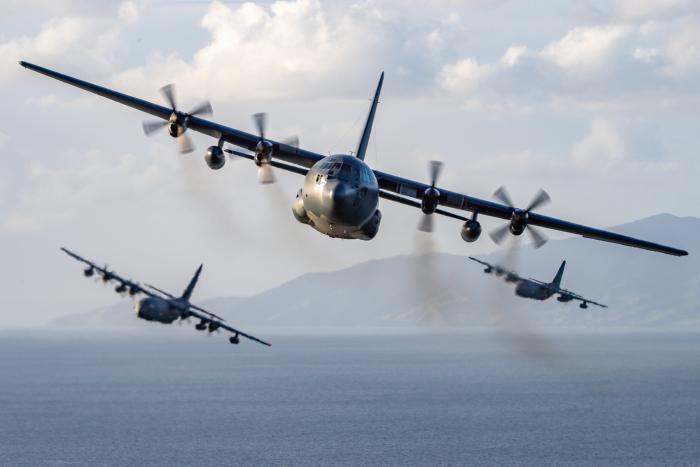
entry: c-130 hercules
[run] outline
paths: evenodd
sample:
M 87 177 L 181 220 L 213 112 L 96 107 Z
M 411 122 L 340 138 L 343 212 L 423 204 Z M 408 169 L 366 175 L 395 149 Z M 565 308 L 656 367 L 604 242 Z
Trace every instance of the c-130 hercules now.
M 549 201 L 549 197 L 542 189 L 527 208 L 517 208 L 503 188 L 493 194 L 503 205 L 440 188 L 436 185 L 443 164 L 433 161 L 430 165 L 430 185 L 371 169 L 364 161 L 385 74 L 380 77 L 355 155 L 338 154 L 327 156 L 301 149 L 295 145 L 270 140 L 265 135 L 266 119 L 264 114 L 254 114 L 258 136 L 204 119 L 199 116 L 211 113 L 211 106 L 207 101 L 188 113 L 177 108 L 172 85 L 165 86 L 161 90 L 168 103 L 167 107 L 143 100 L 39 66 L 22 61 L 21 66 L 157 117 L 158 121 L 144 123 L 143 128 L 147 135 L 159 128 L 167 127 L 169 134 L 179 140 L 181 152 L 189 152 L 193 149 L 186 132 L 190 129 L 215 138 L 218 143 L 209 147 L 205 155 L 206 164 L 213 170 L 222 169 L 226 160 L 225 153 L 254 161 L 259 168 L 260 181 L 264 183 L 272 181 L 271 167 L 278 168 L 305 176 L 302 188 L 298 191 L 292 210 L 296 219 L 322 233 L 336 238 L 369 240 L 377 236 L 382 216 L 378 206 L 380 198 L 421 209 L 424 215 L 420 226 L 421 230 L 432 231 L 432 214 L 438 214 L 464 221 L 460 234 L 466 242 L 475 242 L 480 236 L 482 229 L 477 217 L 482 215 L 500 218 L 509 222 L 490 235 L 499 244 L 508 234 L 521 235 L 526 229 L 533 236 L 535 246 L 544 245 L 546 238 L 536 227 L 558 230 L 598 240 L 679 256 L 688 254 L 683 250 L 538 214 L 532 211 Z M 223 147 L 226 142 L 250 151 L 249 153 Z M 472 212 L 470 218 L 442 208 Z
M 270 344 L 258 338 L 243 332 L 226 324 L 224 319 L 191 303 L 190 298 L 204 266 L 200 265 L 182 295 L 178 297 L 163 291 L 151 285 L 137 283 L 119 276 L 116 272 L 110 270 L 106 267 L 101 267 L 90 261 L 64 248 L 60 249 L 78 261 L 84 263 L 86 267 L 83 272 L 86 277 L 99 276 L 104 283 L 116 282 L 115 292 L 133 297 L 137 295 L 145 295 L 145 297 L 134 303 L 134 308 L 138 318 L 159 323 L 170 324 L 177 320 L 187 320 L 191 317 L 200 320 L 194 327 L 200 331 L 206 330 L 210 333 L 223 329 L 232 333 L 228 340 L 232 344 L 238 344 L 241 336 L 270 347 Z
M 561 282 L 566 264 L 566 260 L 562 262 L 552 282 L 544 282 L 532 278 L 526 279 L 519 276 L 516 272 L 508 270 L 498 265 L 494 265 L 470 256 L 469 259 L 485 266 L 484 273 L 489 274 L 495 273 L 498 277 L 503 277 L 506 282 L 516 284 L 515 293 L 520 297 L 543 301 L 548 299 L 554 295 L 558 294 L 557 301 L 565 303 L 574 300 L 580 301 L 579 307 L 583 309 L 587 309 L 589 304 L 595 305 L 600 307 L 607 308 L 607 306 L 581 296 L 568 290 L 561 288 Z

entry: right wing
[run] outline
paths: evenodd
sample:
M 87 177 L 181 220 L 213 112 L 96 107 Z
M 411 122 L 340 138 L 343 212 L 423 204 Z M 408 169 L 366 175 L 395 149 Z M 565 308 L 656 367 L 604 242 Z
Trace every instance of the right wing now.
M 493 265 L 487 262 L 478 259 L 474 257 L 469 256 L 468 258 L 482 265 L 486 266 L 485 273 L 490 274 L 493 272 L 498 276 L 506 276 L 506 282 L 517 282 L 521 280 L 520 276 L 516 272 L 508 270 L 498 265 Z

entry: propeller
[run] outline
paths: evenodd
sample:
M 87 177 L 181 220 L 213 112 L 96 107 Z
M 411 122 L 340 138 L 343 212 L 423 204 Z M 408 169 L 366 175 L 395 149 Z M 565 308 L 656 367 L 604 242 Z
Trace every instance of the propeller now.
M 272 156 L 276 146 L 273 142 L 266 139 L 266 132 L 268 117 L 266 113 L 257 113 L 252 115 L 252 118 L 258 134 L 260 138 L 255 147 L 253 154 L 230 149 L 224 149 L 224 152 L 240 157 L 252 159 L 258 167 L 258 178 L 260 183 L 265 184 L 270 184 L 275 182 L 275 177 L 272 168 Z M 299 137 L 293 136 L 279 141 L 280 146 L 286 146 L 295 148 L 299 148 Z
M 163 96 L 172 110 L 169 120 L 143 121 L 143 129 L 146 136 L 150 136 L 158 130 L 167 126 L 170 135 L 177 138 L 180 153 L 188 153 L 193 151 L 194 147 L 189 137 L 186 133 L 187 127 L 192 116 L 201 115 L 211 115 L 213 112 L 211 105 L 208 101 L 204 101 L 186 113 L 178 110 L 175 97 L 174 84 L 168 84 L 160 89 Z
M 516 208 L 505 187 L 502 186 L 495 191 L 493 196 L 500 201 L 514 210 L 509 223 L 490 232 L 490 236 L 495 243 L 501 244 L 509 232 L 515 235 L 520 235 L 526 230 L 528 231 L 533 240 L 535 248 L 541 248 L 547 241 L 547 237 L 536 228 L 528 224 L 529 217 L 529 213 L 533 210 L 545 205 L 551 201 L 550 196 L 541 188 L 525 210 Z
M 418 227 L 419 230 L 425 232 L 432 232 L 434 228 L 432 215 L 438 207 L 439 201 L 440 193 L 435 187 L 444 165 L 441 161 L 429 161 L 429 171 L 431 182 L 431 186 L 424 191 L 421 204 L 421 208 L 423 215 Z
M 256 165 L 259 167 L 258 172 L 259 183 L 266 184 L 274 183 L 275 179 L 270 162 L 271 162 L 273 147 L 272 143 L 265 139 L 265 132 L 266 130 L 268 117 L 266 113 L 254 113 L 252 117 L 260 139 L 256 146 L 254 156 Z

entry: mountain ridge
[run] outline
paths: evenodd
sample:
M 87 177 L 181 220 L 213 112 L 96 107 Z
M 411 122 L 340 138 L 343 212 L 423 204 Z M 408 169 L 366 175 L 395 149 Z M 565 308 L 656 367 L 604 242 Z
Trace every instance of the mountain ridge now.
M 483 267 L 468 260 L 467 256 L 445 253 L 429 253 L 418 255 L 400 255 L 372 260 L 333 272 L 310 272 L 250 297 L 219 297 L 201 301 L 200 305 L 224 316 L 238 327 L 294 329 L 340 328 L 347 329 L 405 329 L 414 327 L 442 329 L 473 329 L 497 326 L 504 321 L 523 321 L 538 327 L 580 329 L 598 329 L 607 327 L 662 328 L 700 328 L 700 262 L 692 255 L 700 245 L 700 219 L 663 213 L 611 228 L 611 230 L 687 249 L 691 256 L 681 258 L 575 237 L 551 241 L 541 250 L 533 250 L 527 245 L 479 256 L 490 262 L 511 263 L 521 276 L 549 281 L 563 259 L 568 260 L 562 286 L 591 299 L 610 305 L 608 310 L 589 310 L 584 313 L 574 304 L 561 304 L 553 298 L 544 303 L 515 297 L 512 285 L 504 284 L 501 279 L 483 274 Z M 68 327 L 116 326 L 114 313 L 127 307 L 122 303 L 95 311 L 55 320 L 50 325 Z M 123 326 L 130 328 L 141 323 L 129 314 L 130 321 Z

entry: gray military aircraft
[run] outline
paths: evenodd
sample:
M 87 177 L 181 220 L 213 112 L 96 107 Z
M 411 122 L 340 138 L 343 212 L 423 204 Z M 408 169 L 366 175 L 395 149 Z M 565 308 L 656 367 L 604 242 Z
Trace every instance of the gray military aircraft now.
M 501 204 L 438 188 L 437 183 L 443 164 L 435 161 L 430 162 L 430 183 L 426 184 L 371 169 L 364 161 L 382 86 L 384 74 L 380 77 L 357 149 L 353 155 L 339 154 L 327 156 L 298 148 L 298 143 L 277 142 L 266 137 L 266 114 L 255 114 L 253 118 L 259 134 L 255 135 L 200 118 L 213 110 L 207 101 L 188 112 L 178 110 L 172 84 L 160 89 L 168 103 L 167 107 L 143 100 L 39 66 L 22 61 L 20 65 L 34 71 L 157 117 L 158 121 L 144 122 L 143 130 L 148 136 L 158 129 L 167 127 L 170 135 L 178 139 L 181 152 L 191 152 L 192 146 L 186 132 L 193 130 L 217 139 L 218 143 L 209 147 L 204 158 L 210 169 L 222 169 L 226 160 L 225 153 L 254 161 L 259 168 L 259 180 L 264 183 L 272 181 L 272 167 L 303 175 L 305 179 L 291 208 L 296 219 L 322 233 L 336 238 L 371 240 L 378 232 L 382 216 L 378 206 L 380 198 L 418 208 L 424 213 L 419 227 L 423 231 L 433 231 L 432 216 L 438 214 L 463 221 L 461 236 L 467 242 L 475 242 L 483 231 L 476 216 L 483 215 L 504 219 L 509 222 L 491 234 L 495 242 L 501 243 L 508 234 L 521 235 L 526 229 L 533 238 L 535 246 L 542 246 L 547 239 L 535 226 L 562 231 L 590 238 L 678 256 L 686 256 L 687 251 L 538 214 L 533 211 L 549 201 L 549 197 L 542 189 L 526 208 L 517 208 L 503 187 L 493 194 Z M 473 213 L 469 218 L 440 207 Z M 249 151 L 245 152 L 224 147 L 225 142 Z
M 241 336 L 268 346 L 271 344 L 236 329 L 226 324 L 224 319 L 217 315 L 190 303 L 190 298 L 200 276 L 203 266 L 199 266 L 182 295 L 178 297 L 147 284 L 140 284 L 123 278 L 113 271 L 109 270 L 107 266 L 101 267 L 90 261 L 65 248 L 61 248 L 65 253 L 87 266 L 83 272 L 86 277 L 100 276 L 102 283 L 116 282 L 117 284 L 114 290 L 121 295 L 127 294 L 132 297 L 139 295 L 146 295 L 134 304 L 134 308 L 138 317 L 148 321 L 153 321 L 165 324 L 170 324 L 177 320 L 187 320 L 191 317 L 200 320 L 194 327 L 199 331 L 206 330 L 210 333 L 222 329 L 234 334 L 228 338 L 231 344 L 239 344 Z
M 586 298 L 560 287 L 561 282 L 567 261 L 563 261 L 556 274 L 553 280 L 549 283 L 530 278 L 526 279 L 521 277 L 516 273 L 497 265 L 494 265 L 470 256 L 470 259 L 485 266 L 484 273 L 503 277 L 506 282 L 516 284 L 515 292 L 517 296 L 543 301 L 548 299 L 553 295 L 558 294 L 557 301 L 565 303 L 574 300 L 580 301 L 579 307 L 583 309 L 587 309 L 589 304 L 595 305 L 600 307 L 607 308 L 607 306 Z

